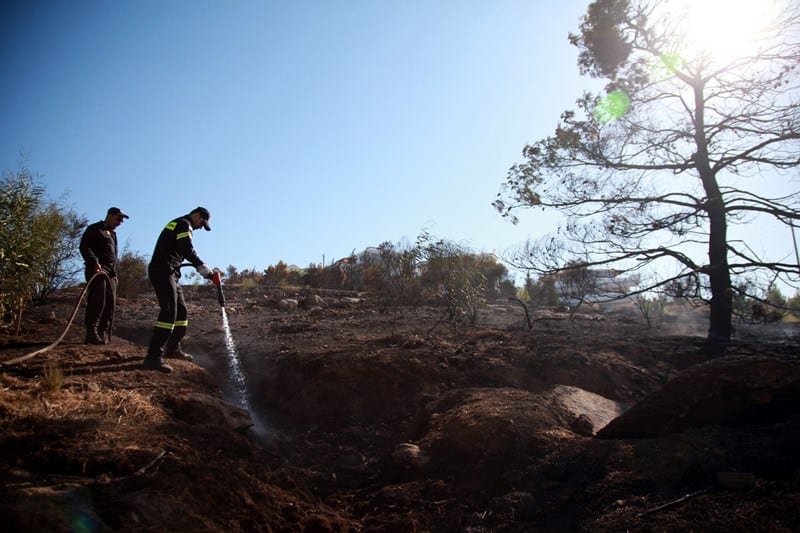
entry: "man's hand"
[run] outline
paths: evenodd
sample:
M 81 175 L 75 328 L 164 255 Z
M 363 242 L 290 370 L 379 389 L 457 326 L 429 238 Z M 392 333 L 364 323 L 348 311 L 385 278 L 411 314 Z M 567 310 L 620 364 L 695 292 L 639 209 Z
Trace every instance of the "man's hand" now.
M 207 265 L 203 264 L 201 266 L 197 268 L 198 273 L 204 278 L 207 279 L 211 279 L 213 275 L 213 273 L 209 268 Z

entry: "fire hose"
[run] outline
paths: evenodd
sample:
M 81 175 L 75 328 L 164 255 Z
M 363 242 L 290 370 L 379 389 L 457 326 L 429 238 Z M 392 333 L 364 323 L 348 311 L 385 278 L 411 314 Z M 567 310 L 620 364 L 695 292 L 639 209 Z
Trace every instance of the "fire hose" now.
M 15 365 L 28 360 L 38 355 L 48 352 L 58 345 L 64 338 L 72 324 L 77 314 L 79 308 L 93 280 L 99 276 L 103 276 L 108 278 L 108 274 L 102 270 L 93 275 L 86 283 L 76 302 L 70 318 L 65 328 L 59 337 L 51 344 L 43 348 L 28 354 L 6 361 L 0 362 L 0 368 L 7 366 Z M 224 308 L 226 304 L 222 287 L 222 271 L 215 269 L 210 279 L 217 289 L 217 297 L 219 305 Z M 113 314 L 109 328 L 109 337 L 113 330 Z M 194 266 L 187 263 L 179 267 Z
M 102 270 L 93 275 L 86 283 L 76 302 L 70 318 L 65 328 L 59 337 L 51 344 L 43 348 L 33 352 L 11 360 L 0 362 L 0 368 L 21 363 L 41 354 L 48 352 L 56 346 L 62 341 L 73 322 L 80 306 L 93 280 L 99 276 L 105 276 L 108 280 L 108 274 Z M 109 329 L 109 336 L 113 328 L 113 315 Z

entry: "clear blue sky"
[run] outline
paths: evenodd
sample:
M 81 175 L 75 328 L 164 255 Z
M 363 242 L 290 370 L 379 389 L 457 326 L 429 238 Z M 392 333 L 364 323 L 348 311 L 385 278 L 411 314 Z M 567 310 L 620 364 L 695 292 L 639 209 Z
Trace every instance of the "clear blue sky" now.
M 51 198 L 68 191 L 67 203 L 92 221 L 102 219 L 108 206 L 120 206 L 132 216 L 118 231 L 120 243 L 149 257 L 158 233 L 167 221 L 203 204 L 211 211 L 213 232 L 196 231 L 194 242 L 200 256 L 212 266 L 262 269 L 281 260 L 301 266 L 341 257 L 385 241 L 412 240 L 422 229 L 481 251 L 500 251 L 553 227 L 543 215 L 524 215 L 518 228 L 503 220 L 490 205 L 511 165 L 521 159 L 522 146 L 552 132 L 559 115 L 583 90 L 576 66 L 577 50 L 568 44 L 567 33 L 575 31 L 589 1 L 474 0 L 387 2 L 368 0 L 340 1 L 21 1 L 3 4 L 0 22 L 0 167 L 16 171 L 21 151 L 28 154 L 27 168 L 40 176 Z
M 365 0 L 273 2 L 266 0 L 15 1 L 1 4 L 0 25 L 0 169 L 17 170 L 21 152 L 28 154 L 27 168 L 39 175 L 51 198 L 68 192 L 67 202 L 91 221 L 100 220 L 109 206 L 120 206 L 132 216 L 118 231 L 121 244 L 148 257 L 163 224 L 201 204 L 211 210 L 213 232 L 195 231 L 197 253 L 211 266 L 262 269 L 281 260 L 303 267 L 339 258 L 386 241 L 413 240 L 421 230 L 471 246 L 474 250 L 501 253 L 531 237 L 554 230 L 557 215 L 535 211 L 519 212 L 521 223 L 514 227 L 490 207 L 510 166 L 521 160 L 522 147 L 552 133 L 560 115 L 586 89 L 598 90 L 599 84 L 578 76 L 577 49 L 568 44 L 567 33 L 575 32 L 590 0 L 457 0 L 392 2 Z M 757 223 L 731 230 L 731 237 L 744 236 L 756 251 L 784 257 L 793 255 L 791 236 L 784 227 L 772 231 Z

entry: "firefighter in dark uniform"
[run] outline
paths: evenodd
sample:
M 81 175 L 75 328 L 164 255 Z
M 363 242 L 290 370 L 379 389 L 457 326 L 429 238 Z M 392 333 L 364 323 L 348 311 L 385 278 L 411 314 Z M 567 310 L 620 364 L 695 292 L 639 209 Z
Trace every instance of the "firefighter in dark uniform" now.
M 188 323 L 187 310 L 179 280 L 181 276 L 180 265 L 185 260 L 192 264 L 204 278 L 211 279 L 213 272 L 198 256 L 192 244 L 192 230 L 202 228 L 210 232 L 210 213 L 205 207 L 197 207 L 188 214 L 174 219 L 168 223 L 159 235 L 148 269 L 149 278 L 155 290 L 160 309 L 144 363 L 145 368 L 169 373 L 173 369 L 162 361 L 164 357 L 191 361 L 192 357 L 183 351 L 180 343 L 187 330 Z
M 79 250 L 85 262 L 85 278 L 87 282 L 96 274 L 103 272 L 105 276 L 98 276 L 94 278 L 87 289 L 87 304 L 85 314 L 86 333 L 84 343 L 91 344 L 104 344 L 108 343 L 115 310 L 117 278 L 116 269 L 118 261 L 118 243 L 115 231 L 129 216 L 116 206 L 107 210 L 105 219 L 89 225 L 83 233 L 79 246 Z

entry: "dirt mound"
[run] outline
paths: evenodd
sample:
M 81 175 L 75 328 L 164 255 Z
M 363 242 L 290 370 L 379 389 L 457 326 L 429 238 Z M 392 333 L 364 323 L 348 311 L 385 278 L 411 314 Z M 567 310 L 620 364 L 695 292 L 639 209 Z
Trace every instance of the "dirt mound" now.
M 716 424 L 739 425 L 758 421 L 782 420 L 794 413 L 800 412 L 800 360 L 758 356 L 734 356 L 722 358 L 693 367 L 678 375 L 664 386 L 600 431 L 598 435 L 603 438 L 641 438 L 679 432 L 692 427 L 701 427 Z

